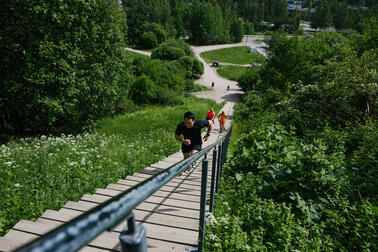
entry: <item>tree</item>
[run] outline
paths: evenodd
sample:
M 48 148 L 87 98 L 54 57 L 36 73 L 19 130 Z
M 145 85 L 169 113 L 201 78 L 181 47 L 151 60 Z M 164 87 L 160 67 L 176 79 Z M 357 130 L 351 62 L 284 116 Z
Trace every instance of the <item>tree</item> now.
M 148 49 L 150 49 L 156 47 L 158 43 L 158 41 L 156 37 L 155 33 L 154 33 L 150 31 L 149 32 L 145 32 L 141 35 L 140 40 L 140 44 L 143 48 Z
M 333 16 L 332 21 L 336 29 L 340 31 L 341 30 L 347 28 L 348 28 L 348 18 L 349 12 L 346 3 L 342 2 L 333 2 L 332 6 L 332 10 Z
M 324 29 L 330 26 L 332 22 L 331 15 L 331 11 L 330 6 L 328 2 L 321 2 L 321 3 L 317 9 L 311 21 L 311 27 L 313 28 L 317 28 Z
M 63 0 L 61 1 L 6 1 L 2 6 L 4 14 L 0 18 L 0 22 L 3 28 L 0 32 L 0 74 L 1 81 L 0 90 L 0 127 L 2 132 L 20 133 L 31 132 L 59 132 L 74 129 L 80 129 L 97 119 L 111 112 L 114 105 L 128 89 L 128 62 L 125 52 L 125 35 L 127 29 L 125 16 L 112 0 L 101 0 L 75 1 Z

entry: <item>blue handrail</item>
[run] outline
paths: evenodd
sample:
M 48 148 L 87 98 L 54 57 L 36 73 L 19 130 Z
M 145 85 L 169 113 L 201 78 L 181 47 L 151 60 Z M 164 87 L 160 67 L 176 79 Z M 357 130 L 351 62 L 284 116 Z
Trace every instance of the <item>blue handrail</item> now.
M 24 245 L 16 250 L 18 252 L 47 252 L 54 251 L 58 252 L 77 251 L 88 243 L 101 233 L 114 227 L 123 221 L 128 219 L 128 230 L 121 232 L 121 246 L 126 239 L 123 235 L 129 235 L 133 236 L 137 230 L 142 234 L 144 230 L 135 226 L 132 210 L 150 196 L 172 179 L 185 170 L 193 163 L 205 155 L 206 168 L 203 161 L 203 169 L 202 176 L 207 175 L 207 162 L 206 155 L 210 150 L 218 145 L 218 163 L 216 167 L 213 163 L 213 179 L 212 186 L 217 186 L 223 163 L 225 160 L 225 155 L 232 129 L 230 128 L 225 137 L 205 148 L 189 158 L 171 166 L 157 174 L 99 205 L 94 208 L 31 242 Z M 207 183 L 202 184 L 201 206 L 200 213 L 200 230 L 198 251 L 202 251 L 205 224 L 204 220 L 204 216 L 206 205 L 206 189 Z M 129 251 L 147 251 L 146 241 L 144 236 L 143 244 L 137 244 L 134 248 Z M 211 189 L 210 199 L 213 203 L 214 189 Z M 143 240 L 143 237 L 137 237 Z M 211 206 L 210 211 L 213 211 Z

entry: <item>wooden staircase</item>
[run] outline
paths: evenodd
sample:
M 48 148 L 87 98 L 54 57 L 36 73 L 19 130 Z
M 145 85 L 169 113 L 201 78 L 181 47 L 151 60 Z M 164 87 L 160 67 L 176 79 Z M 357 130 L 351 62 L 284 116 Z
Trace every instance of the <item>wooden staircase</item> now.
M 143 224 L 147 231 L 147 238 L 148 250 L 153 252 L 182 251 L 191 251 L 196 250 L 198 242 L 199 218 L 201 186 L 201 162 L 197 161 L 196 167 L 189 172 L 183 172 L 181 176 L 177 176 L 140 204 L 133 211 L 137 223 Z M 151 165 L 143 170 L 120 180 L 115 184 L 110 184 L 104 189 L 96 189 L 95 194 L 84 194 L 79 202 L 68 201 L 59 211 L 51 210 L 45 211 L 43 215 L 34 222 L 26 220 L 19 221 L 5 236 L 0 238 L 0 251 L 11 251 L 24 244 L 42 235 L 100 204 L 148 178 L 182 160 L 183 160 L 182 152 L 178 152 L 163 160 Z M 119 234 L 126 225 L 125 221 L 110 231 L 103 232 L 79 251 L 120 251 Z M 220 125 L 216 124 L 213 128 L 214 132 L 205 143 L 204 147 L 216 142 L 224 133 L 218 134 Z M 211 182 L 212 150 L 208 154 L 209 165 L 208 178 L 208 195 Z M 233 103 L 227 103 L 223 109 L 228 115 L 232 115 Z M 226 127 L 229 127 L 231 119 L 227 121 Z

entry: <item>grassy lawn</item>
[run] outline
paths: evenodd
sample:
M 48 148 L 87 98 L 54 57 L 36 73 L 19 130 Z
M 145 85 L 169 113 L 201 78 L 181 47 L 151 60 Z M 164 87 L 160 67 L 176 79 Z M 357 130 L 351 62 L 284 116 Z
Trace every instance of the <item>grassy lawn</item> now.
M 264 56 L 257 52 L 258 53 L 248 53 L 249 47 L 245 46 L 240 46 L 242 47 L 236 47 L 226 48 L 208 51 L 204 52 L 200 54 L 201 56 L 205 61 L 209 63 L 215 61 L 228 63 L 239 64 L 243 65 L 253 63 L 260 63 L 264 60 Z
M 236 66 L 222 66 L 217 69 L 217 73 L 221 76 L 230 80 L 232 80 L 237 81 L 238 79 L 247 69 L 246 67 Z
M 218 105 L 213 101 L 188 97 L 182 98 L 182 105 L 172 107 L 152 106 L 136 112 L 105 119 L 98 122 L 98 128 L 93 131 L 77 135 L 43 136 L 32 138 L 25 138 L 14 140 L 0 146 L 0 236 L 4 235 L 15 224 L 21 219 L 35 220 L 47 209 L 59 210 L 68 200 L 77 201 L 86 193 L 93 193 L 96 188 L 103 188 L 110 183 L 114 183 L 119 179 L 131 174 L 180 150 L 180 143 L 174 139 L 174 131 L 177 124 L 182 121 L 184 112 L 189 110 L 195 113 L 198 119 L 203 119 L 208 109 L 213 106 L 217 113 L 222 105 Z
M 263 40 L 253 40 L 254 43 L 259 44 L 261 44 L 265 41 Z

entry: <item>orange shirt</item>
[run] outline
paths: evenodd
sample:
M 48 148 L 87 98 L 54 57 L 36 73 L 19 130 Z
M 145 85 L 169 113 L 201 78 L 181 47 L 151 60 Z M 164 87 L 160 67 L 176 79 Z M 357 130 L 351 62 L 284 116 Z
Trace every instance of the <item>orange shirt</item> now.
M 224 115 L 220 114 L 219 113 L 218 118 L 221 123 L 223 123 L 227 120 L 227 116 L 225 113 Z

